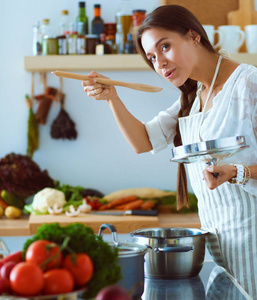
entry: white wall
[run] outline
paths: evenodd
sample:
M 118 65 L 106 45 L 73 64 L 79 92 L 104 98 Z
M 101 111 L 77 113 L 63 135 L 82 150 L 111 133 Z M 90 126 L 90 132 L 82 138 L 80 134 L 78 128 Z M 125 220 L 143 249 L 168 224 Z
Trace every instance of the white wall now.
M 157 155 L 147 154 L 135 154 L 119 131 L 107 103 L 94 101 L 85 94 L 79 81 L 64 80 L 64 92 L 66 96 L 66 109 L 77 125 L 78 139 L 74 141 L 53 140 L 50 136 L 51 125 L 60 108 L 53 104 L 46 125 L 40 127 L 40 148 L 34 155 L 34 159 L 42 169 L 47 169 L 51 177 L 64 183 L 75 185 L 81 185 L 88 188 L 96 188 L 106 193 L 125 188 L 146 186 L 158 188 L 176 190 L 176 164 L 170 162 L 170 147 Z M 32 27 L 39 20 L 49 18 L 52 25 L 57 26 L 61 10 L 68 8 L 71 18 L 75 19 L 77 12 L 77 1 L 63 0 L 18 0 L 14 1 L 6 0 L 0 0 L 0 97 L 0 158 L 11 152 L 26 154 L 28 109 L 25 104 L 25 94 L 31 94 L 31 73 L 24 71 L 23 60 L 24 56 L 32 55 Z M 160 78 L 152 71 L 124 72 L 101 72 L 112 79 L 150 84 L 164 87 L 163 91 L 157 94 L 144 93 L 123 88 L 118 88 L 119 93 L 125 104 L 132 113 L 142 121 L 147 121 L 153 118 L 159 111 L 167 108 L 177 99 L 179 92 Z M 87 14 L 92 21 L 93 5 L 99 2 L 102 6 L 102 16 L 105 22 L 114 22 L 115 14 L 119 6 L 119 0 L 87 0 Z M 131 0 L 134 9 L 145 9 L 149 12 L 160 4 L 160 0 Z M 58 79 L 48 74 L 48 85 L 58 87 Z M 42 93 L 43 87 L 36 74 L 36 94 Z

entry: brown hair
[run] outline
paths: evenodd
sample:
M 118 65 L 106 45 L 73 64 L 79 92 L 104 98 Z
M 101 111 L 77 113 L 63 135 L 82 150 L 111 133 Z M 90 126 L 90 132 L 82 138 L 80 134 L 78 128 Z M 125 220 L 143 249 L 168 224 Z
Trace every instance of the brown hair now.
M 181 36 L 185 36 L 190 29 L 194 32 L 198 33 L 201 37 L 200 44 L 209 51 L 215 53 L 217 53 L 210 42 L 204 29 L 196 17 L 187 9 L 178 5 L 164 5 L 158 7 L 151 13 L 146 16 L 145 20 L 136 33 L 136 44 L 138 52 L 142 55 L 144 59 L 151 68 L 154 69 L 151 61 L 147 58 L 141 42 L 142 36 L 145 31 L 152 28 L 158 28 L 172 31 L 181 34 Z M 197 81 L 188 78 L 183 85 L 178 88 L 181 90 L 181 107 L 178 114 L 178 118 L 189 115 L 193 102 L 196 96 L 197 86 Z M 177 208 L 178 210 L 185 206 L 189 206 L 187 183 L 187 178 L 184 164 L 179 163 L 178 167 L 177 184 Z M 176 134 L 174 138 L 174 145 L 178 146 L 182 144 L 178 121 L 177 120 L 176 130 Z

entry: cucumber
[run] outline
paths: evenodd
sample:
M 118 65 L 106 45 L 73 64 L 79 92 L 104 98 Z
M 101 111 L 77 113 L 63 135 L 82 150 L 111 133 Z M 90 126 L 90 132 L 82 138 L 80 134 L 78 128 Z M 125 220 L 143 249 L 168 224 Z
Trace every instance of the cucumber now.
M 25 203 L 24 202 L 24 198 L 17 196 L 14 194 L 10 193 L 5 190 L 2 190 L 1 193 L 1 198 L 8 204 L 15 207 L 23 209 Z

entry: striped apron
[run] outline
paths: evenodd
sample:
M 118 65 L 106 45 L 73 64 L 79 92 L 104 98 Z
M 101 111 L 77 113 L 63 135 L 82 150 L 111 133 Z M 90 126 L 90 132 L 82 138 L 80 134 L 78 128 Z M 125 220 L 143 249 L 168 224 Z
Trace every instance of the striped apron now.
M 257 197 L 244 191 L 240 186 L 225 183 L 213 190 L 209 190 L 203 178 L 203 171 L 206 167 L 206 163 L 199 163 L 187 164 L 187 169 L 190 179 L 191 185 L 198 200 L 199 217 L 201 222 L 202 229 L 209 231 L 207 238 L 207 247 L 215 262 L 226 269 L 229 273 L 253 299 L 257 299 Z M 199 131 L 200 133 L 200 126 L 204 127 L 204 119 L 201 112 L 179 119 L 179 126 L 183 145 L 200 142 Z M 236 154 L 233 161 L 237 162 Z M 204 117 L 208 116 L 208 111 Z M 227 163 L 224 159 L 223 163 Z

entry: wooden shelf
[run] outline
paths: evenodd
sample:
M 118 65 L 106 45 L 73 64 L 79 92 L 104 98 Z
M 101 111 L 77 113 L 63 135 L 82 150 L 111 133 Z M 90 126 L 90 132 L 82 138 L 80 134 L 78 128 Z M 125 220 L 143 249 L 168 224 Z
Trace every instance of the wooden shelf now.
M 113 54 L 99 56 L 95 55 L 59 55 L 37 56 L 28 56 L 24 58 L 24 66 L 27 71 L 47 71 L 45 72 L 56 70 L 67 70 L 65 71 L 74 70 L 80 71 L 89 70 L 115 70 L 119 71 L 124 70 L 150 70 L 150 68 L 139 54 L 114 55 Z
M 24 57 L 24 64 L 25 70 L 33 72 L 41 71 L 43 72 L 47 72 L 55 70 L 78 71 L 92 70 L 121 71 L 125 70 L 129 71 L 138 70 L 151 70 L 150 68 L 139 54 L 126 54 L 122 55 L 105 55 L 101 56 L 93 55 L 59 55 L 37 56 L 28 56 Z M 240 53 L 230 55 L 232 59 L 240 63 L 246 63 L 251 64 L 257 66 L 257 54 Z

